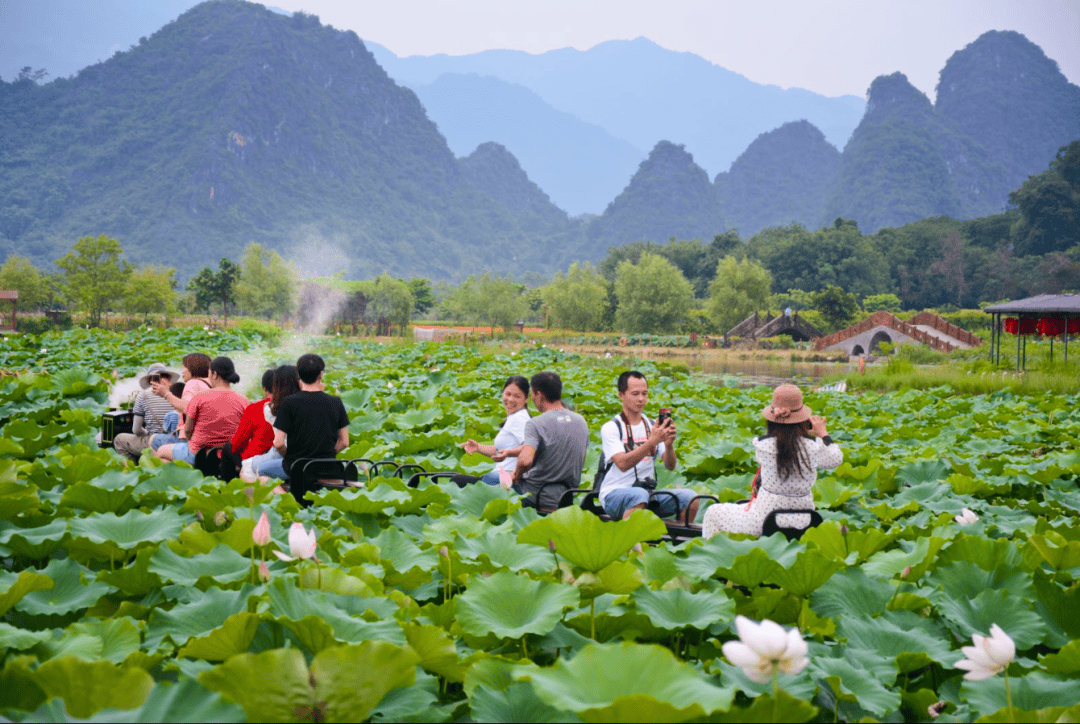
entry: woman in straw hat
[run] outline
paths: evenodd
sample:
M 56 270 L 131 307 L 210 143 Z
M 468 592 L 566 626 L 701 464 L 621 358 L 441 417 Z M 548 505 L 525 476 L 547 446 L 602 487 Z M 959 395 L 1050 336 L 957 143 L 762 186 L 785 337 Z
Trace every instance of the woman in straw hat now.
M 803 402 L 802 392 L 797 386 L 788 384 L 776 387 L 771 404 L 763 409 L 762 415 L 768 421 L 766 434 L 753 440 L 757 461 L 760 467 L 756 489 L 749 503 L 714 504 L 707 509 L 703 521 L 703 536 L 708 538 L 719 532 L 744 533 L 761 536 L 764 519 L 774 510 L 783 509 L 814 510 L 812 490 L 819 468 L 833 469 L 842 463 L 843 454 L 827 433 L 824 417 L 812 416 L 812 411 Z M 784 527 L 798 527 L 805 524 L 805 515 L 777 515 L 777 525 Z

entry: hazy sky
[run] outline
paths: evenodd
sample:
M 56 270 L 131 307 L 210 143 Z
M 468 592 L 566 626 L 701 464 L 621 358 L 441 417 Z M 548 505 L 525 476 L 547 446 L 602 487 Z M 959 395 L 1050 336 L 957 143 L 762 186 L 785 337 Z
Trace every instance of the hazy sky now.
M 1019 31 L 1044 49 L 1072 83 L 1080 85 L 1080 0 L 666 0 L 300 0 L 272 0 L 267 4 L 291 11 L 304 10 L 339 29 L 352 29 L 362 38 L 382 44 L 398 55 L 467 54 L 498 47 L 537 53 L 569 46 L 583 51 L 605 40 L 645 37 L 670 50 L 692 52 L 756 82 L 803 88 L 827 95 L 864 95 L 873 78 L 899 70 L 933 99 L 938 74 L 948 57 L 990 29 Z M 197 2 L 193 0 L 0 0 L 0 75 L 10 81 L 14 69 L 27 65 L 58 70 L 53 75 L 65 75 L 127 47 Z M 60 53 L 72 56 L 71 69 L 55 59 Z

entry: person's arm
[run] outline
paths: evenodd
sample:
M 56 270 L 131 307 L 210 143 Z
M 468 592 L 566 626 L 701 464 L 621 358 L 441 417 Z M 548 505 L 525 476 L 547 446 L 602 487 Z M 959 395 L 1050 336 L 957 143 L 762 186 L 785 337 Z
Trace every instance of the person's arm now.
M 153 393 L 166 400 L 178 412 L 183 414 L 185 407 L 186 401 L 181 398 L 177 397 L 170 392 L 170 383 L 165 381 L 151 382 L 151 388 Z
M 493 457 L 497 451 L 495 445 L 486 445 L 478 443 L 471 439 L 461 444 L 462 447 L 467 454 L 472 454 L 479 453 L 488 457 Z
M 190 440 L 194 430 L 196 421 L 194 416 L 190 415 L 186 417 L 184 427 L 184 439 Z
M 339 429 L 337 439 L 335 445 L 335 453 L 340 452 L 349 446 L 349 432 L 347 426 Z
M 833 469 L 839 466 L 843 461 L 843 455 L 842 451 L 829 435 L 826 428 L 826 422 L 824 417 L 814 416 L 811 420 L 811 433 L 822 440 L 822 447 L 818 450 L 816 463 L 818 468 Z
M 500 462 L 509 457 L 519 457 L 524 446 L 520 445 L 516 447 L 497 451 L 491 457 L 496 462 Z
M 535 448 L 527 444 L 520 447 L 517 465 L 513 473 L 513 481 L 516 483 L 522 479 L 524 472 L 531 468 L 535 460 Z
M 136 435 L 142 435 L 144 432 L 144 416 L 140 414 L 133 415 L 132 433 Z
M 231 440 L 230 447 L 231 451 L 235 454 L 243 457 L 243 453 L 253 437 L 256 431 L 256 427 L 251 415 L 248 411 L 253 406 L 249 406 L 242 415 L 237 428 Z
M 619 470 L 624 472 L 632 468 L 647 456 L 652 454 L 656 448 L 664 439 L 666 432 L 663 426 L 654 426 L 646 442 L 636 446 L 628 452 L 624 450 L 622 439 L 618 440 L 618 447 L 620 451 L 612 454 L 609 459 Z M 610 435 L 613 427 L 614 433 L 617 437 L 617 428 L 612 422 L 607 438 L 604 437 L 604 433 L 602 428 L 602 439 L 606 451 L 615 447 L 610 444 Z M 632 435 L 632 431 L 626 430 L 625 434 Z
M 273 447 L 283 458 L 286 453 L 286 436 L 285 432 L 277 428 L 274 428 L 274 438 Z

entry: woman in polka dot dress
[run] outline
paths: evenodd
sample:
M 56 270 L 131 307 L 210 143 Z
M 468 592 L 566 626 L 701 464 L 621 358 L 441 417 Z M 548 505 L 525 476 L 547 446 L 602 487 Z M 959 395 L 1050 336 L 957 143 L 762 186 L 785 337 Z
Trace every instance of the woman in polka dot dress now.
M 764 519 L 775 509 L 815 509 L 812 491 L 818 468 L 834 469 L 843 462 L 843 453 L 828 435 L 824 418 L 815 416 L 803 402 L 801 389 L 793 385 L 782 385 L 774 391 L 772 403 L 761 412 L 768 422 L 766 434 L 753 440 L 760 471 L 760 481 L 757 491 L 749 503 L 714 504 L 707 509 L 703 521 L 703 536 L 709 538 L 719 532 L 744 533 L 761 536 Z M 786 514 L 777 516 L 777 524 L 782 527 L 801 527 L 807 524 L 805 515 Z

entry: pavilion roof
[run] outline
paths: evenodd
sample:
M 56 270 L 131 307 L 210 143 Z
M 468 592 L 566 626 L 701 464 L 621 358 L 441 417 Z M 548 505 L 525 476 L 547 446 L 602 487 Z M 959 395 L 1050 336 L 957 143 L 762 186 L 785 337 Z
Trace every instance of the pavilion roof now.
M 1040 295 L 986 307 L 983 311 L 990 313 L 1023 314 L 1055 314 L 1080 315 L 1080 294 L 1074 293 L 1072 294 Z

